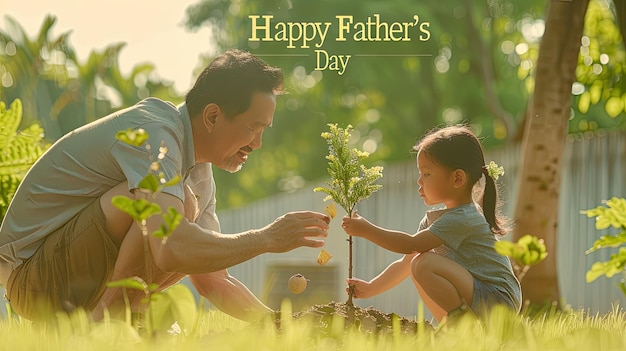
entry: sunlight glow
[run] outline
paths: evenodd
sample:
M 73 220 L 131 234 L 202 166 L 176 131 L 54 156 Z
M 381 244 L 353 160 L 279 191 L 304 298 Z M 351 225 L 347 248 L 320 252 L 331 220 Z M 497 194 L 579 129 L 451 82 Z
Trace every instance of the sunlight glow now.
M 585 87 L 582 83 L 576 82 L 575 81 L 572 85 L 572 95 L 580 95 L 585 92 Z
M 515 45 L 513 41 L 509 40 L 506 40 L 502 42 L 500 46 L 502 52 L 505 54 L 509 55 L 515 52 Z
M 609 55 L 605 54 L 601 54 L 600 57 L 600 63 L 605 65 L 609 63 Z
M 515 46 L 515 51 L 518 55 L 522 55 L 528 52 L 529 48 L 529 47 L 527 43 L 519 43 L 519 44 Z

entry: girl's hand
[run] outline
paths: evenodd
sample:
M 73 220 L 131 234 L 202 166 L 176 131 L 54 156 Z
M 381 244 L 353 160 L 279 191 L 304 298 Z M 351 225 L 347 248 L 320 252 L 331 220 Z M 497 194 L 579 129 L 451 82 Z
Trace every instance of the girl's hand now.
M 347 234 L 351 236 L 363 236 L 372 228 L 372 224 L 362 217 L 355 211 L 350 218 L 348 215 L 344 216 L 342 222 L 342 227 Z
M 371 283 L 358 278 L 347 278 L 346 281 L 348 285 L 346 288 L 346 292 L 349 293 L 351 287 L 353 290 L 353 298 L 366 298 L 370 297 L 374 295 L 371 288 Z

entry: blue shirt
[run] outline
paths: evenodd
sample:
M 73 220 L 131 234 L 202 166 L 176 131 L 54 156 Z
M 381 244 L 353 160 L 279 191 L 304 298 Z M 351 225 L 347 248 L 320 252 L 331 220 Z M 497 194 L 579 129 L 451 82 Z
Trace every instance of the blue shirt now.
M 488 222 L 474 203 L 460 206 L 455 208 L 429 211 L 420 224 L 420 230 L 427 228 L 433 234 L 445 242 L 441 247 L 435 249 L 436 252 L 460 264 L 471 273 L 474 278 L 484 283 L 489 284 L 509 296 L 510 300 L 518 303 L 517 307 L 521 306 L 521 291 L 520 284 L 513 272 L 509 258 L 496 252 L 494 246 L 498 240 L 495 234 L 491 232 Z
M 190 117 L 184 103 L 179 106 L 154 98 L 148 98 L 128 108 L 119 111 L 72 131 L 55 142 L 49 149 L 32 167 L 25 176 L 15 194 L 0 228 L 0 284 L 5 284 L 11 270 L 33 255 L 47 236 L 112 188 L 127 180 L 129 190 L 136 189 L 139 183 L 148 173 L 150 165 L 157 157 L 161 143 L 167 148 L 166 156 L 159 162 L 166 181 L 180 175 L 197 196 L 200 214 L 195 223 L 212 230 L 219 230 L 219 223 L 215 214 L 215 187 L 210 163 L 195 163 L 194 148 Z M 136 147 L 117 140 L 114 134 L 129 128 L 134 129 L 143 128 L 149 135 L 150 151 L 144 146 Z M 163 189 L 162 192 L 170 194 L 184 201 L 183 181 Z

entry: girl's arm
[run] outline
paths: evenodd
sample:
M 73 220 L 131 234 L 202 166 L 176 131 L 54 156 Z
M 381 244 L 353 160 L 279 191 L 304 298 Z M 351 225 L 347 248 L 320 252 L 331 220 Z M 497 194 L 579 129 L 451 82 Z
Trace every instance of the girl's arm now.
M 354 286 L 354 298 L 368 298 L 384 292 L 401 283 L 410 273 L 410 265 L 411 261 L 416 254 L 409 254 L 393 262 L 378 275 L 368 282 L 357 278 L 347 279 L 348 286 Z
M 420 253 L 428 251 L 445 243 L 439 238 L 426 229 L 412 235 L 404 232 L 385 229 L 377 226 L 371 223 L 356 213 L 351 217 L 345 216 L 343 219 L 342 226 L 345 232 L 352 236 L 362 237 L 388 250 L 399 253 L 408 254 L 418 252 Z

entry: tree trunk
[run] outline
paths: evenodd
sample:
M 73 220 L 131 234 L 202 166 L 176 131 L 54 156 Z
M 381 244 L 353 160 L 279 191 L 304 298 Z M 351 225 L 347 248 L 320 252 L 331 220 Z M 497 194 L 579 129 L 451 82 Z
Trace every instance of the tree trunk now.
M 589 0 L 549 0 L 547 7 L 545 32 L 541 41 L 535 76 L 535 89 L 529 104 L 526 128 L 522 146 L 522 160 L 520 171 L 518 195 L 514 217 L 516 223 L 512 239 L 517 240 L 525 234 L 534 235 L 544 240 L 549 254 L 543 262 L 531 268 L 522 282 L 523 299 L 533 305 L 542 305 L 559 301 L 556 248 L 558 206 L 561 172 L 561 163 L 570 112 L 571 98 L 571 88 L 575 78 L 575 70 L 578 58 L 585 14 Z

